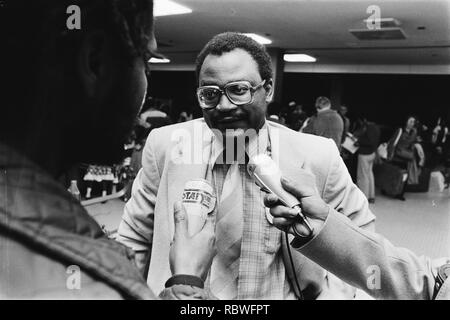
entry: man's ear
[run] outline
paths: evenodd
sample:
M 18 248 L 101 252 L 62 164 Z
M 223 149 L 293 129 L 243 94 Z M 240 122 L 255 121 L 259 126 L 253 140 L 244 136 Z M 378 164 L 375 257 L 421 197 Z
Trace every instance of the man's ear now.
M 100 75 L 102 71 L 104 61 L 103 57 L 106 49 L 106 34 L 101 31 L 96 31 L 85 36 L 82 42 L 81 48 L 78 54 L 78 71 L 83 89 L 88 97 L 91 97 L 95 95 L 95 89 L 100 78 Z
M 273 80 L 271 79 L 269 79 L 265 85 L 264 86 L 264 87 L 266 91 L 266 97 L 265 101 L 268 103 L 270 103 L 272 100 L 274 92 Z

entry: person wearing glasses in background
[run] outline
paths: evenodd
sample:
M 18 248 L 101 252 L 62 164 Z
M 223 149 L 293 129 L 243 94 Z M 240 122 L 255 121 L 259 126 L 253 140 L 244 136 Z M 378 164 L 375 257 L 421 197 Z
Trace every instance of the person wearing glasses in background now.
M 267 107 L 273 96 L 273 86 L 271 60 L 265 48 L 247 36 L 237 33 L 222 33 L 212 38 L 197 57 L 196 66 L 198 81 L 197 95 L 203 114 L 203 118 L 153 130 L 148 138 L 143 155 L 143 166 L 134 183 L 131 199 L 126 205 L 118 232 L 120 241 L 133 249 L 138 257 L 139 265 L 155 293 L 163 288 L 165 278 L 171 274 L 168 262 L 170 244 L 173 232 L 172 203 L 180 199 L 186 182 L 196 179 L 205 179 L 212 185 L 217 198 L 215 214 L 216 253 L 204 287 L 219 299 L 279 299 L 354 298 L 354 290 L 299 253 L 290 251 L 286 235 L 276 228 L 263 203 L 263 193 L 252 180 L 246 168 L 247 160 L 259 152 L 269 154 L 277 161 L 283 173 L 294 178 L 297 168 L 304 167 L 315 173 L 317 187 L 326 202 L 362 228 L 369 230 L 373 229 L 375 216 L 370 212 L 365 196 L 352 182 L 333 140 L 297 132 L 265 119 Z

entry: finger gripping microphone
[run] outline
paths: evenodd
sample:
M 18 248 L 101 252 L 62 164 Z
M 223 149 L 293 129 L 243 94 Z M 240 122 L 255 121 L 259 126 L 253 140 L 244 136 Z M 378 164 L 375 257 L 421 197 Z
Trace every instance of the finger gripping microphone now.
M 305 226 L 310 234 L 306 236 L 299 233 L 293 225 L 294 232 L 297 236 L 306 237 L 312 235 L 313 229 L 309 223 L 308 220 L 301 211 L 301 205 L 299 200 L 293 195 L 285 190 L 282 186 L 280 181 L 282 174 L 280 169 L 272 158 L 265 154 L 260 154 L 251 158 L 248 164 L 247 169 L 250 175 L 254 180 L 256 184 L 260 187 L 262 191 L 275 195 L 284 206 L 291 208 L 297 208 L 299 222 Z

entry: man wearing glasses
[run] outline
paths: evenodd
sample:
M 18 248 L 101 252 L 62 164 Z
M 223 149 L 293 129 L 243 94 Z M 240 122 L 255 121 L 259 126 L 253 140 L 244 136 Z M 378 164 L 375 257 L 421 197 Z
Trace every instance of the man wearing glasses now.
M 139 258 L 140 267 L 154 292 L 162 289 L 170 269 L 167 261 L 173 232 L 172 203 L 180 199 L 185 183 L 194 179 L 205 179 L 213 186 L 217 199 L 214 215 L 217 253 L 214 258 L 205 286 L 219 299 L 287 299 L 352 298 L 355 291 L 297 252 L 289 250 L 291 238 L 273 226 L 272 218 L 264 206 L 264 194 L 253 181 L 247 171 L 246 164 L 255 154 L 266 153 L 276 161 L 285 175 L 295 180 L 299 168 L 303 167 L 315 173 L 317 187 L 328 204 L 350 218 L 361 228 L 372 229 L 375 218 L 368 208 L 367 200 L 351 179 L 333 141 L 319 137 L 299 133 L 265 119 L 266 111 L 273 94 L 273 86 L 271 60 L 264 47 L 248 37 L 238 33 L 222 33 L 208 42 L 197 58 L 198 99 L 204 118 L 154 130 L 148 138 L 143 155 L 143 166 L 134 183 L 131 201 L 127 203 L 119 232 L 119 240 L 133 249 Z

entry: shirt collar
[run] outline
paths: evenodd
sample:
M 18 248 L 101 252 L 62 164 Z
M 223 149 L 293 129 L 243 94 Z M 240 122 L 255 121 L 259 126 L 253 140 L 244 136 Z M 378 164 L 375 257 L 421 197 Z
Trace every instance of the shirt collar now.
M 266 152 L 270 146 L 270 136 L 269 127 L 266 120 L 256 136 L 250 137 L 248 142 L 245 146 L 245 152 L 249 158 L 251 158 L 256 155 Z M 212 167 L 217 163 L 218 159 L 223 153 L 225 147 L 223 142 L 224 141 L 213 134 L 212 135 L 211 151 L 210 154 L 209 165 Z M 244 159 L 238 159 L 239 163 L 243 163 Z M 243 139 L 243 137 L 239 137 L 241 138 L 236 139 Z

